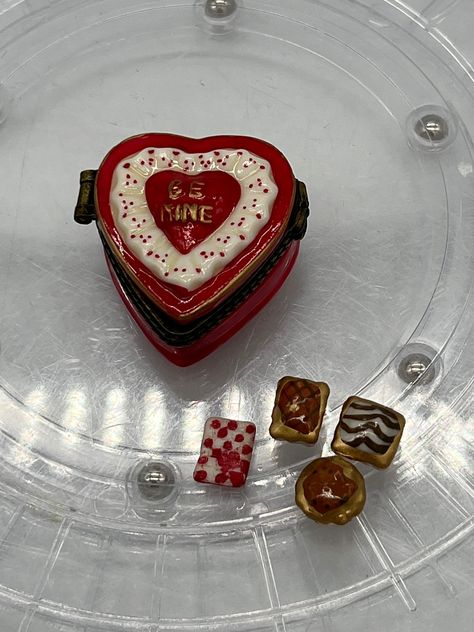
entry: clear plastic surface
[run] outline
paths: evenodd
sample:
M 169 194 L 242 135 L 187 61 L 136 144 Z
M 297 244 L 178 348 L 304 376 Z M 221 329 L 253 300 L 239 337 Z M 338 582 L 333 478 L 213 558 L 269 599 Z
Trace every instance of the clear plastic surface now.
M 300 632 L 379 629 L 443 631 L 456 618 L 456 629 L 467 631 L 472 623 L 473 505 L 473 294 L 474 262 L 473 69 L 466 54 L 451 42 L 453 23 L 472 33 L 474 13 L 471 1 L 333 0 L 244 0 L 229 17 L 210 18 L 202 2 L 152 0 L 1 0 L 0 7 L 0 172 L 2 179 L 0 246 L 0 623 L 2 632 L 216 630 Z M 108 149 L 127 136 L 146 131 L 169 131 L 196 137 L 228 133 L 255 135 L 278 145 L 309 189 L 311 216 L 298 263 L 277 297 L 223 348 L 195 366 L 182 370 L 163 360 L 131 322 L 109 278 L 95 228 L 73 224 L 80 170 L 97 168 Z M 394 406 L 408 418 L 400 451 L 390 469 L 381 473 L 363 465 L 368 497 L 364 513 L 345 527 L 327 527 L 309 522 L 294 505 L 294 483 L 305 464 L 328 449 L 343 400 L 356 393 Z M 247 485 L 238 491 L 198 485 L 191 479 L 205 420 L 210 415 L 256 422 L 257 444 Z M 276 381 L 286 374 L 329 382 L 332 395 L 319 443 L 312 447 L 276 442 L 267 434 Z M 137 497 L 130 473 L 150 459 L 171 463 L 176 488 L 162 505 Z M 445 115 L 451 137 L 438 147 L 413 133 L 413 111 Z M 422 350 L 433 362 L 429 380 L 403 380 L 407 355 Z

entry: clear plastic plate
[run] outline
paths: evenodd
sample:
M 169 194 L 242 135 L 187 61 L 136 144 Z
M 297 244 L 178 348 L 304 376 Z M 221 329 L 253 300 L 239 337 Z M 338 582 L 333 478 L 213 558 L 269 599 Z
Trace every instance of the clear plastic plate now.
M 208 3 L 176 0 L 44 0 L 32 2 L 3 0 L 0 4 L 0 168 L 2 180 L 0 251 L 0 615 L 2 632 L 216 630 L 296 632 L 345 629 L 444 630 L 456 612 L 456 629 L 467 630 L 472 619 L 472 478 L 474 202 L 472 67 L 446 35 L 453 15 L 472 29 L 474 16 L 470 2 L 374 1 L 248 0 L 217 14 Z M 108 149 L 130 134 L 164 130 L 197 137 L 228 133 L 255 135 L 278 145 L 308 188 L 312 213 L 297 266 L 275 299 L 234 338 L 205 360 L 185 370 L 170 365 L 149 344 L 129 318 L 108 276 L 96 230 L 72 222 L 80 170 L 97 167 Z M 362 466 L 369 496 L 363 514 L 344 528 L 310 523 L 294 505 L 294 484 L 305 462 L 328 453 L 342 401 L 355 393 L 395 406 L 408 418 L 401 449 L 390 469 L 380 472 Z M 194 484 L 192 476 L 204 422 L 209 415 L 252 420 L 257 424 L 257 447 L 247 485 L 238 491 Z M 320 442 L 312 447 L 276 442 L 267 434 L 276 381 L 286 374 L 328 381 L 332 392 Z M 161 462 L 174 479 L 161 502 L 144 500 L 133 477 L 150 458 Z M 440 138 L 430 138 L 418 121 L 438 121 Z M 413 382 L 422 363 L 428 370 Z

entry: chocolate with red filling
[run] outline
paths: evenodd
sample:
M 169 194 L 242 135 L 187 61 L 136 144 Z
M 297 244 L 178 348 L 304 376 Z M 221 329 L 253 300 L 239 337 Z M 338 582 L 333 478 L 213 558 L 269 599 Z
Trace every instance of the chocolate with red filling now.
M 313 473 L 304 482 L 303 487 L 305 495 L 310 504 L 320 513 L 323 514 L 342 505 L 348 501 L 356 489 L 356 483 L 344 475 L 342 467 L 332 462 L 325 461 L 321 461 Z

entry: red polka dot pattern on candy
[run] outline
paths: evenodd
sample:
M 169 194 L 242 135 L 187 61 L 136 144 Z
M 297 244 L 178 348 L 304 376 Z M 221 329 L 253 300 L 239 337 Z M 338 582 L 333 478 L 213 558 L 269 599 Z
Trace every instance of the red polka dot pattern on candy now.
M 228 486 L 239 487 L 245 483 L 249 469 L 253 451 L 255 428 L 252 423 L 218 418 L 211 418 L 206 422 L 200 456 L 196 465 L 194 478 L 198 482 Z M 205 478 L 201 472 L 206 472 Z
M 242 472 L 246 475 L 248 474 L 249 469 L 250 465 L 250 461 L 245 459 L 243 459 L 240 464 L 240 468 Z
M 233 487 L 238 487 L 242 486 L 245 482 L 246 478 L 243 472 L 230 472 L 229 475 L 231 482 Z

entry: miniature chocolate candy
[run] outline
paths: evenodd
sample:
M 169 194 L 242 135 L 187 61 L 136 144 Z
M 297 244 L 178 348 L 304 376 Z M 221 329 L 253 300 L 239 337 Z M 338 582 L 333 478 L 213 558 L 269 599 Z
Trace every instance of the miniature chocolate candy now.
M 316 459 L 306 466 L 300 475 L 296 484 L 296 503 L 308 517 L 318 522 L 324 523 L 345 524 L 360 513 L 364 507 L 366 496 L 364 479 L 358 470 L 349 462 L 337 456 Z
M 272 422 L 270 428 L 270 434 L 275 439 L 314 444 L 318 439 L 329 394 L 329 386 L 323 382 L 317 382 L 295 377 L 287 376 L 279 380 L 272 415 Z
M 199 139 L 157 133 L 128 138 L 111 150 L 97 172 L 87 170 L 81 174 L 81 189 L 75 215 L 76 222 L 87 223 L 96 220 L 113 280 L 129 311 L 152 343 L 171 361 L 184 366 L 201 359 L 232 335 L 264 305 L 278 290 L 294 265 L 306 226 L 308 205 L 305 186 L 296 180 L 286 159 L 276 148 L 261 140 L 242 136 L 218 136 Z
M 251 422 L 231 420 L 217 417 L 212 417 L 205 422 L 200 455 L 195 468 L 193 477 L 196 482 L 209 483 L 224 486 L 240 487 L 245 484 L 251 461 L 256 429 L 255 425 Z
M 334 452 L 355 460 L 369 463 L 379 468 L 385 468 L 389 466 L 395 456 L 405 425 L 405 419 L 401 414 L 383 405 L 353 395 L 344 403 L 331 447 Z

